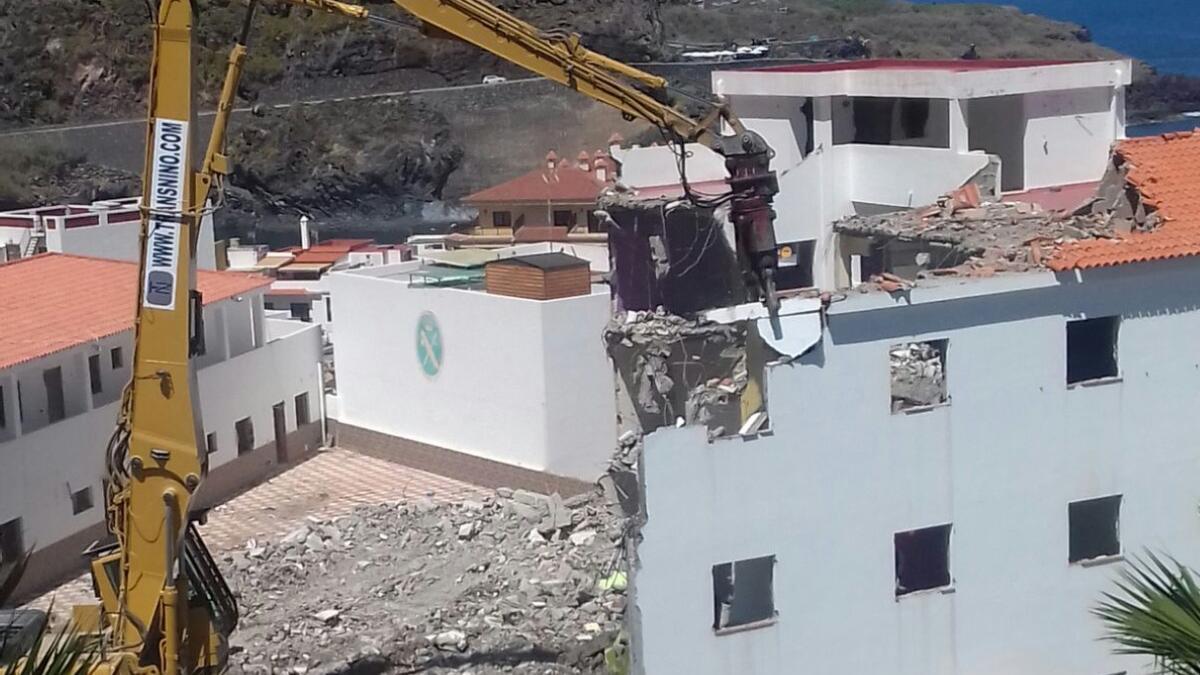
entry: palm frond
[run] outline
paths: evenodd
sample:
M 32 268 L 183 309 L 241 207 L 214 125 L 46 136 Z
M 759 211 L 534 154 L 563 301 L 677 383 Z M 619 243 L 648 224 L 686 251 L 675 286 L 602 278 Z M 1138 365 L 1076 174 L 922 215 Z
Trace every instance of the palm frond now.
M 32 554 L 32 550 L 17 559 L 12 561 L 0 562 L 0 608 L 7 606 L 14 595 L 16 588 L 22 577 Z
M 1119 654 L 1152 656 L 1164 671 L 1173 675 L 1200 675 L 1200 588 L 1197 584 L 1194 572 L 1173 559 L 1165 559 L 1148 552 L 1145 558 L 1134 559 L 1123 572 L 1114 592 L 1106 593 L 1092 612 L 1106 625 L 1105 639 L 1116 645 L 1114 651 Z
M 34 638 L 20 654 L 6 654 L 13 666 L 7 671 L 9 675 L 87 675 L 100 660 L 99 654 L 94 643 L 83 638 L 73 626 L 68 625 L 56 630 L 51 628 L 48 622 L 40 624 Z M 52 606 L 48 612 L 54 611 Z

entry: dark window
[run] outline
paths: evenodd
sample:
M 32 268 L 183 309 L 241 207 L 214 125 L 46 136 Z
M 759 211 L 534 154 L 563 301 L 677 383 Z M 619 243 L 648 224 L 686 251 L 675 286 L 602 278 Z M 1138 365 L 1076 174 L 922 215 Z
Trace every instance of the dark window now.
M 71 501 L 73 514 L 77 515 L 90 509 L 94 506 L 92 492 L 90 487 L 85 487 L 77 491 L 71 493 Z
M 553 226 L 560 227 L 572 227 L 574 219 L 572 211 L 567 210 L 554 210 L 552 215 L 553 221 Z
M 91 387 L 91 392 L 95 395 L 103 392 L 103 386 L 100 365 L 100 359 L 99 355 L 92 355 L 88 357 L 88 364 L 89 376 Z
M 5 391 L 3 386 L 0 386 L 0 429 L 4 429 L 7 425 L 6 410 L 6 404 Z
M 290 316 L 295 319 L 299 319 L 304 322 L 311 322 L 311 305 L 307 303 L 290 303 Z
M 235 429 L 237 437 L 237 447 L 239 456 L 253 450 L 255 446 L 254 439 L 254 432 L 253 423 L 251 418 L 244 418 L 235 422 Z
M 494 211 L 492 214 L 492 226 L 498 228 L 510 228 L 512 225 L 512 221 L 511 212 L 507 211 Z
M 308 393 L 306 392 L 296 395 L 294 399 L 297 427 L 310 423 L 310 414 Z
M 889 353 L 891 388 L 891 409 L 893 413 L 947 403 L 948 395 L 946 373 L 946 354 L 948 346 L 947 339 L 891 345 Z
M 207 454 L 210 456 L 214 454 L 218 451 L 218 441 L 216 432 L 206 434 L 206 444 Z
M 18 381 L 16 386 L 17 392 L 18 417 L 21 422 L 25 421 L 24 415 L 22 387 L 20 382 Z
M 1117 350 L 1119 326 L 1119 317 L 1114 316 L 1070 321 L 1067 322 L 1067 383 L 1072 384 L 1085 381 L 1118 376 Z
M 43 370 L 43 379 L 46 391 L 47 409 L 47 415 L 50 423 L 62 420 L 65 416 L 65 407 L 61 366 Z
M 948 524 L 898 533 L 894 535 L 896 585 L 895 596 L 901 596 L 918 591 L 947 587 L 951 584 L 949 561 L 949 552 L 951 525 Z
M 327 322 L 332 322 L 332 301 L 330 296 L 325 296 L 325 304 L 326 318 Z
M 111 367 L 114 369 L 119 369 L 123 367 L 123 347 L 115 347 L 111 349 L 110 354 Z
M 717 630 L 737 627 L 774 618 L 776 614 L 773 598 L 773 570 L 776 557 L 769 556 L 726 563 L 712 566 L 714 610 L 712 627 Z
M 1069 531 L 1069 561 L 1073 563 L 1090 559 L 1120 554 L 1119 525 L 1120 495 L 1111 496 L 1070 503 L 1068 507 Z
M 25 552 L 23 541 L 23 530 L 21 518 L 17 518 L 0 524 L 0 562 L 18 560 Z
M 876 144 L 887 144 L 892 141 L 891 132 L 891 117 L 895 99 L 886 98 L 862 97 L 852 99 L 852 114 L 854 125 L 853 143 Z
M 901 138 L 906 139 L 919 138 L 925 135 L 925 128 L 930 116 L 930 101 L 926 99 L 900 99 L 900 122 Z

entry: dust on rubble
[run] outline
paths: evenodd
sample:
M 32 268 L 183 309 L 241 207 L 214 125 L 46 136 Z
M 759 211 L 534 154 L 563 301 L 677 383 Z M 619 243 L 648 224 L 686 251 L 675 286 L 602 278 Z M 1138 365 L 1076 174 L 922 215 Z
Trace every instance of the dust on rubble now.
M 314 518 L 276 542 L 249 541 L 245 549 L 225 555 L 223 561 L 242 610 L 241 624 L 231 639 L 231 673 L 307 675 L 385 673 L 605 673 L 605 651 L 619 640 L 626 600 L 625 523 L 618 506 L 607 504 L 600 491 L 567 499 L 501 488 L 494 497 L 445 505 L 430 501 L 360 507 L 351 514 L 327 520 Z

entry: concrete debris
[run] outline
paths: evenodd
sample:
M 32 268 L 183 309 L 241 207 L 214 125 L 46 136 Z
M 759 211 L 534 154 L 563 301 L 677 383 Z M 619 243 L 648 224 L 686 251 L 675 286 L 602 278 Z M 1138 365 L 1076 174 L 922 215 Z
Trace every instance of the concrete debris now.
M 275 541 L 250 542 L 246 549 L 224 555 L 223 563 L 243 614 L 232 640 L 231 672 L 235 674 L 375 675 L 388 672 L 565 674 L 606 672 L 603 652 L 617 641 L 624 615 L 626 520 L 607 504 L 604 489 L 571 499 L 500 489 L 495 497 L 446 505 L 426 501 L 359 507 L 350 514 L 327 520 L 311 518 L 301 528 Z
M 735 430 L 741 426 L 740 397 L 749 382 L 746 345 L 746 328 L 744 324 L 724 324 L 669 314 L 661 310 L 628 312 L 612 319 L 604 335 L 618 372 L 622 399 L 628 399 L 638 423 L 636 433 L 643 434 L 664 426 L 695 424 L 704 425 L 711 431 L 718 428 Z M 629 436 L 623 432 L 621 446 L 626 449 L 637 449 Z
M 1041 267 L 1057 245 L 1070 241 L 1114 237 L 1121 227 L 1118 217 L 1110 211 L 1047 212 L 1036 204 L 1015 202 L 977 202 L 978 190 L 962 190 L 942 198 L 935 204 L 918 209 L 868 216 L 851 216 L 835 224 L 835 231 L 848 237 L 865 239 L 871 251 L 863 265 L 882 271 L 870 280 L 889 292 L 904 290 L 904 282 L 883 276 L 889 272 L 910 279 L 949 275 L 984 276 L 1007 271 L 1025 271 Z
M 893 412 L 945 403 L 948 399 L 944 361 L 944 344 L 932 342 L 915 342 L 895 346 L 890 350 L 891 402 Z

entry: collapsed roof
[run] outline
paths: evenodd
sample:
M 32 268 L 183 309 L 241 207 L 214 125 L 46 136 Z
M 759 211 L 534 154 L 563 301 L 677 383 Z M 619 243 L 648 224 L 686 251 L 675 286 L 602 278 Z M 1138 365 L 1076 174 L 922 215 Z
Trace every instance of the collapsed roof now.
M 982 202 L 977 186 L 968 185 L 923 208 L 872 215 L 854 215 L 835 223 L 834 230 L 843 236 L 843 250 L 862 255 L 862 279 L 871 279 L 890 292 L 915 278 L 946 275 L 989 276 L 995 273 L 1041 269 L 1063 271 L 1200 254 L 1200 132 L 1121 141 L 1115 148 L 1111 166 L 1092 197 L 1071 209 L 1052 211 L 1032 203 L 1016 201 Z

